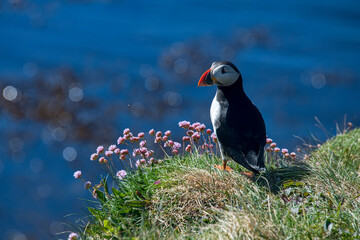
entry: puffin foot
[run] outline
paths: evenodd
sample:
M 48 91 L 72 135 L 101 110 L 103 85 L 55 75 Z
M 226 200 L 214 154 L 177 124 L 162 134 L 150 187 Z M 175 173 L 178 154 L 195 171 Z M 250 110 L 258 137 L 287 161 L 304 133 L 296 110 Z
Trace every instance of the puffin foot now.
M 222 165 L 218 165 L 214 164 L 214 167 L 220 170 L 224 170 L 224 166 Z M 225 171 L 231 172 L 234 170 L 232 169 L 228 166 L 226 166 L 225 169 Z
M 247 177 L 251 178 L 255 177 L 255 173 L 253 172 L 248 172 L 244 171 L 240 173 L 244 175 Z

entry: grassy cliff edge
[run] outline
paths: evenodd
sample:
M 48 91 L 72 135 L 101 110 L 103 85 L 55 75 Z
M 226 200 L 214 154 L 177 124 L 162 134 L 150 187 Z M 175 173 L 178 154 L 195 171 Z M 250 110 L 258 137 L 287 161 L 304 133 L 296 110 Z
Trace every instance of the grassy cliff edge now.
M 124 238 L 147 239 L 304 239 L 334 238 L 360 239 L 360 129 L 355 129 L 345 134 L 340 134 L 324 143 L 303 160 L 291 161 L 276 158 L 274 165 L 268 166 L 268 171 L 260 176 L 250 178 L 241 173 L 241 167 L 230 162 L 233 172 L 222 172 L 212 166 L 221 162 L 214 154 L 201 154 L 195 153 L 165 158 L 157 164 L 144 167 L 130 173 L 120 181 L 115 181 L 111 189 L 109 182 L 103 179 L 101 185 L 93 191 L 98 200 L 89 203 L 90 216 L 78 221 L 78 234 L 81 239 L 120 239 Z M 268 158 L 274 157 L 268 153 Z

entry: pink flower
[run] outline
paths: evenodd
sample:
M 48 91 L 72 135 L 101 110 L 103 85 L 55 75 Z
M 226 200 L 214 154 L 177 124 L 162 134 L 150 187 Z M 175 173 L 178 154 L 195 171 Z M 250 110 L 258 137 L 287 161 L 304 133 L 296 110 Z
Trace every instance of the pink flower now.
M 178 149 L 181 148 L 181 144 L 178 142 L 173 142 L 173 147 L 174 149 Z
M 168 144 L 170 147 L 174 146 L 174 142 L 170 140 L 169 139 Z
M 95 161 L 93 160 L 97 160 L 99 156 L 97 153 L 95 153 L 91 155 L 90 160 Z
M 280 151 L 284 154 L 288 153 L 288 149 L 284 148 Z
M 146 135 L 142 132 L 140 132 L 138 135 L 139 138 L 142 138 Z
M 285 153 L 284 156 L 287 158 L 290 156 L 289 153 Z
M 68 240 L 75 240 L 79 239 L 79 238 L 78 234 L 72 232 L 68 237 Z
M 171 131 L 169 130 L 168 129 L 165 133 L 166 136 L 169 137 L 171 136 Z
M 165 136 L 161 139 L 165 142 L 169 139 L 167 138 L 169 137 Z
M 117 141 L 117 144 L 122 144 L 126 141 L 125 140 L 123 137 L 119 137 Z
M 271 152 L 271 148 L 269 147 L 268 147 L 264 150 L 267 152 Z
M 105 151 L 105 155 L 108 157 L 111 157 L 113 153 L 112 151 Z
M 130 140 L 132 136 L 131 134 L 127 134 L 125 135 L 124 136 L 125 141 L 126 140 Z
M 301 152 L 301 149 L 299 148 L 297 148 L 297 152 Z
M 290 155 L 293 159 L 294 158 L 296 157 L 296 153 L 295 152 L 291 152 Z
M 156 133 L 156 137 L 161 137 L 162 135 L 161 131 L 159 131 Z
M 189 136 L 191 136 L 195 133 L 191 130 L 189 130 L 185 133 Z
M 120 155 L 120 160 L 125 160 L 126 158 L 126 156 L 124 155 Z
M 104 151 L 104 147 L 102 146 L 98 146 L 96 151 L 97 151 L 98 154 L 102 153 Z
M 106 158 L 102 157 L 99 159 L 99 163 L 105 163 L 105 159 Z
M 94 198 L 97 199 L 97 195 L 96 190 L 95 188 L 92 193 Z
M 144 140 L 145 141 L 141 141 L 139 145 L 141 146 L 139 147 L 145 147 L 146 145 L 146 141 Z
M 140 155 L 140 150 L 138 149 L 134 149 L 133 153 L 132 154 L 133 157 L 136 157 L 139 153 Z
M 172 152 L 174 155 L 178 155 L 178 153 L 179 153 L 177 149 L 173 149 Z
M 206 132 L 206 133 L 210 135 L 212 132 L 212 130 L 211 129 L 207 129 Z
M 120 149 L 118 148 L 117 147 L 114 151 L 115 154 L 120 154 Z
M 151 136 L 155 135 L 155 131 L 156 130 L 152 129 L 149 131 L 149 135 L 153 135 Z
M 120 152 L 121 155 L 125 155 L 129 154 L 129 153 L 128 149 L 122 149 Z
M 127 128 L 123 130 L 123 135 L 126 135 L 130 133 L 130 129 L 128 128 Z
M 196 132 L 190 137 L 192 137 L 194 141 L 198 141 L 200 138 L 200 134 L 197 132 Z
M 80 171 L 76 171 L 73 175 L 75 179 L 77 179 L 81 178 L 82 174 L 82 172 Z
M 128 173 L 124 170 L 119 170 L 121 171 L 118 171 L 116 175 L 120 180 L 124 179 L 127 174 Z
M 154 158 L 153 157 L 149 159 L 149 162 L 152 163 L 154 162 Z
M 213 144 L 209 144 L 209 148 L 212 149 L 213 149 L 214 145 L 213 147 Z
M 137 142 L 141 139 L 138 137 L 133 137 L 129 140 L 132 142 Z
M 266 141 L 267 144 L 270 144 L 274 141 L 270 138 L 267 138 Z
M 156 137 L 154 142 L 157 143 L 161 142 L 162 138 L 160 137 Z
M 191 150 L 191 145 L 187 145 L 186 149 L 184 149 L 188 152 L 192 151 Z
M 218 141 L 217 137 L 215 133 L 213 133 L 212 132 L 211 137 L 214 143 L 217 143 Z
M 195 131 L 201 132 L 205 130 L 206 126 L 203 124 L 198 125 L 195 129 L 197 130 Z
M 157 185 L 161 183 L 161 181 L 160 180 L 156 180 L 154 183 L 154 185 Z
M 194 129 L 195 129 L 202 124 L 198 122 L 196 122 L 191 125 Z
M 84 183 L 84 189 L 89 189 L 91 187 L 91 183 L 92 182 L 88 181 Z
M 147 153 L 147 149 L 143 147 L 139 149 L 140 153 L 142 154 L 146 154 Z
M 280 152 L 280 148 L 276 147 L 274 148 L 274 152 Z
M 191 138 L 195 140 L 193 141 L 198 141 L 200 138 L 200 134 L 197 132 L 196 132 L 190 137 L 193 137 Z
M 184 136 L 183 139 L 184 143 L 185 141 L 189 141 L 190 139 L 190 137 L 188 136 Z
M 146 162 L 146 160 L 144 159 L 140 159 L 140 163 L 143 164 L 147 163 Z
M 272 148 L 276 147 L 276 143 L 274 142 L 273 141 L 270 145 L 271 149 Z
M 112 145 L 110 146 L 109 146 L 108 150 L 110 151 L 114 151 L 116 149 L 116 145 Z
M 179 127 L 184 128 L 188 128 L 190 126 L 190 122 L 186 121 L 181 121 L 180 123 L 179 121 L 179 125 L 178 123 Z

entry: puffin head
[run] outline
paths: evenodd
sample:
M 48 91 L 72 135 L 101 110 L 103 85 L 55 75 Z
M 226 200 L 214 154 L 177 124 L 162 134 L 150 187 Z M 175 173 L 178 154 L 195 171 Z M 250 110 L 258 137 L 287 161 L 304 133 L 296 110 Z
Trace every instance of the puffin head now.
M 236 67 L 235 65 L 230 62 L 226 61 L 217 61 L 212 64 L 210 69 L 204 72 L 200 79 L 198 83 L 198 86 L 208 86 L 216 84 L 218 86 L 223 87 L 230 86 L 236 82 L 240 77 L 241 80 L 241 75 L 239 71 Z

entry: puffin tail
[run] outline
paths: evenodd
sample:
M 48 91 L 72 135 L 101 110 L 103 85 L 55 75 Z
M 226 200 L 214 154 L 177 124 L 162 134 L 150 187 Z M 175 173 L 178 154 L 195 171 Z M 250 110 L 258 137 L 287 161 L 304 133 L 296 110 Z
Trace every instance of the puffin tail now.
M 249 151 L 246 156 L 246 159 L 248 164 L 251 168 L 252 171 L 258 173 L 266 171 L 265 165 L 264 162 L 264 150 L 262 147 L 257 155 L 254 151 Z

